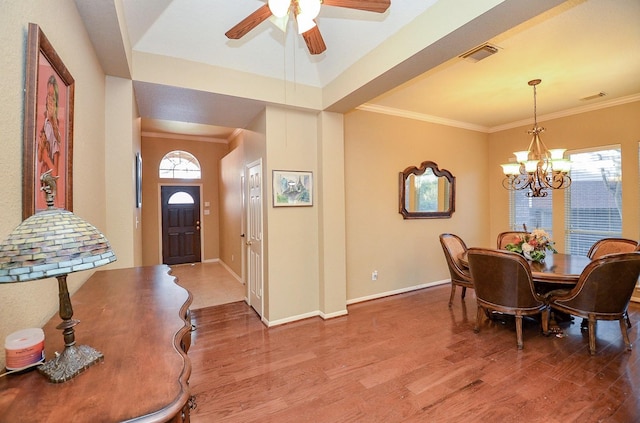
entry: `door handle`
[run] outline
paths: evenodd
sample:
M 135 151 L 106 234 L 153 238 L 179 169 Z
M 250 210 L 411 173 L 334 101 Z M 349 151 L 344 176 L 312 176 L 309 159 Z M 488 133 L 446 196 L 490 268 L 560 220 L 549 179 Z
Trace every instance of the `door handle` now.
M 247 241 L 246 244 L 247 246 L 251 246 L 252 244 L 252 242 L 251 241 Z

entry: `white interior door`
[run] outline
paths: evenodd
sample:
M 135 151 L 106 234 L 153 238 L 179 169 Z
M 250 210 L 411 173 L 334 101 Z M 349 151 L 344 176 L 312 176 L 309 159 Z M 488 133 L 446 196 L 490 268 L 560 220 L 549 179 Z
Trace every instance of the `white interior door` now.
M 248 191 L 246 245 L 247 269 L 247 278 L 249 289 L 249 303 L 262 318 L 263 314 L 263 248 L 262 237 L 263 233 L 262 202 L 262 162 L 259 160 L 248 165 L 246 175 L 247 187 Z

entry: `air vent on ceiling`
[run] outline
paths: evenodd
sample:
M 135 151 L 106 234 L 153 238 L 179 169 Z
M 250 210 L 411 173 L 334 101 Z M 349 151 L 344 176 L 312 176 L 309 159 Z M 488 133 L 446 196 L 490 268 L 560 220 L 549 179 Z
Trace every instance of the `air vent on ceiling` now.
M 474 62 L 482 60 L 498 52 L 498 48 L 490 44 L 486 43 L 479 46 L 459 56 L 464 59 Z
M 599 93 L 587 96 L 580 99 L 580 101 L 587 101 L 602 97 L 603 97 L 607 94 L 603 92 L 599 92 Z

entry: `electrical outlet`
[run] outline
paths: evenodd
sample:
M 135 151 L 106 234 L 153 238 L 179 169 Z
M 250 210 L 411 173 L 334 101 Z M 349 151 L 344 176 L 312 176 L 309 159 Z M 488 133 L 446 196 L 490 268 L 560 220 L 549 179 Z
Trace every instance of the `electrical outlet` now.
M 371 275 L 371 279 L 372 281 L 376 281 L 378 278 L 378 274 L 377 270 L 374 270 Z

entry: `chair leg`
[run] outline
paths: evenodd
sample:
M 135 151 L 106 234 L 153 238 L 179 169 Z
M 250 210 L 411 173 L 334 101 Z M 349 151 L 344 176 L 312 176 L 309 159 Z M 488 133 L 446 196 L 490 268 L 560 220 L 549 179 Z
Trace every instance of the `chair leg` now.
M 627 350 L 631 351 L 632 349 L 632 344 L 630 343 L 630 339 L 629 339 L 627 326 L 628 324 L 625 318 L 626 317 L 624 317 L 619 320 L 621 332 L 623 337 L 623 339 L 627 348 Z
M 596 354 L 596 320 L 594 315 L 589 315 L 588 322 L 589 344 L 589 348 L 591 356 Z
M 627 328 L 631 329 L 630 328 L 632 327 L 629 316 L 627 311 L 625 311 L 624 315 L 626 322 Z
M 452 307 L 452 304 L 455 296 L 456 286 L 452 281 L 451 288 L 451 290 L 450 297 L 448 305 L 450 307 Z
M 541 319 L 542 331 L 544 336 L 549 336 L 550 332 L 549 331 L 550 311 L 550 310 L 551 309 L 547 308 L 542 311 Z
M 476 323 L 474 329 L 475 334 L 480 332 L 480 324 L 481 324 L 483 320 L 485 315 L 485 311 L 482 306 L 478 305 L 477 310 Z
M 521 314 L 516 314 L 515 319 L 516 326 L 517 346 L 518 350 L 522 350 L 523 348 L 523 343 L 522 322 L 523 318 Z
M 462 289 L 461 299 L 464 299 L 466 295 L 466 292 L 467 288 L 463 286 Z

